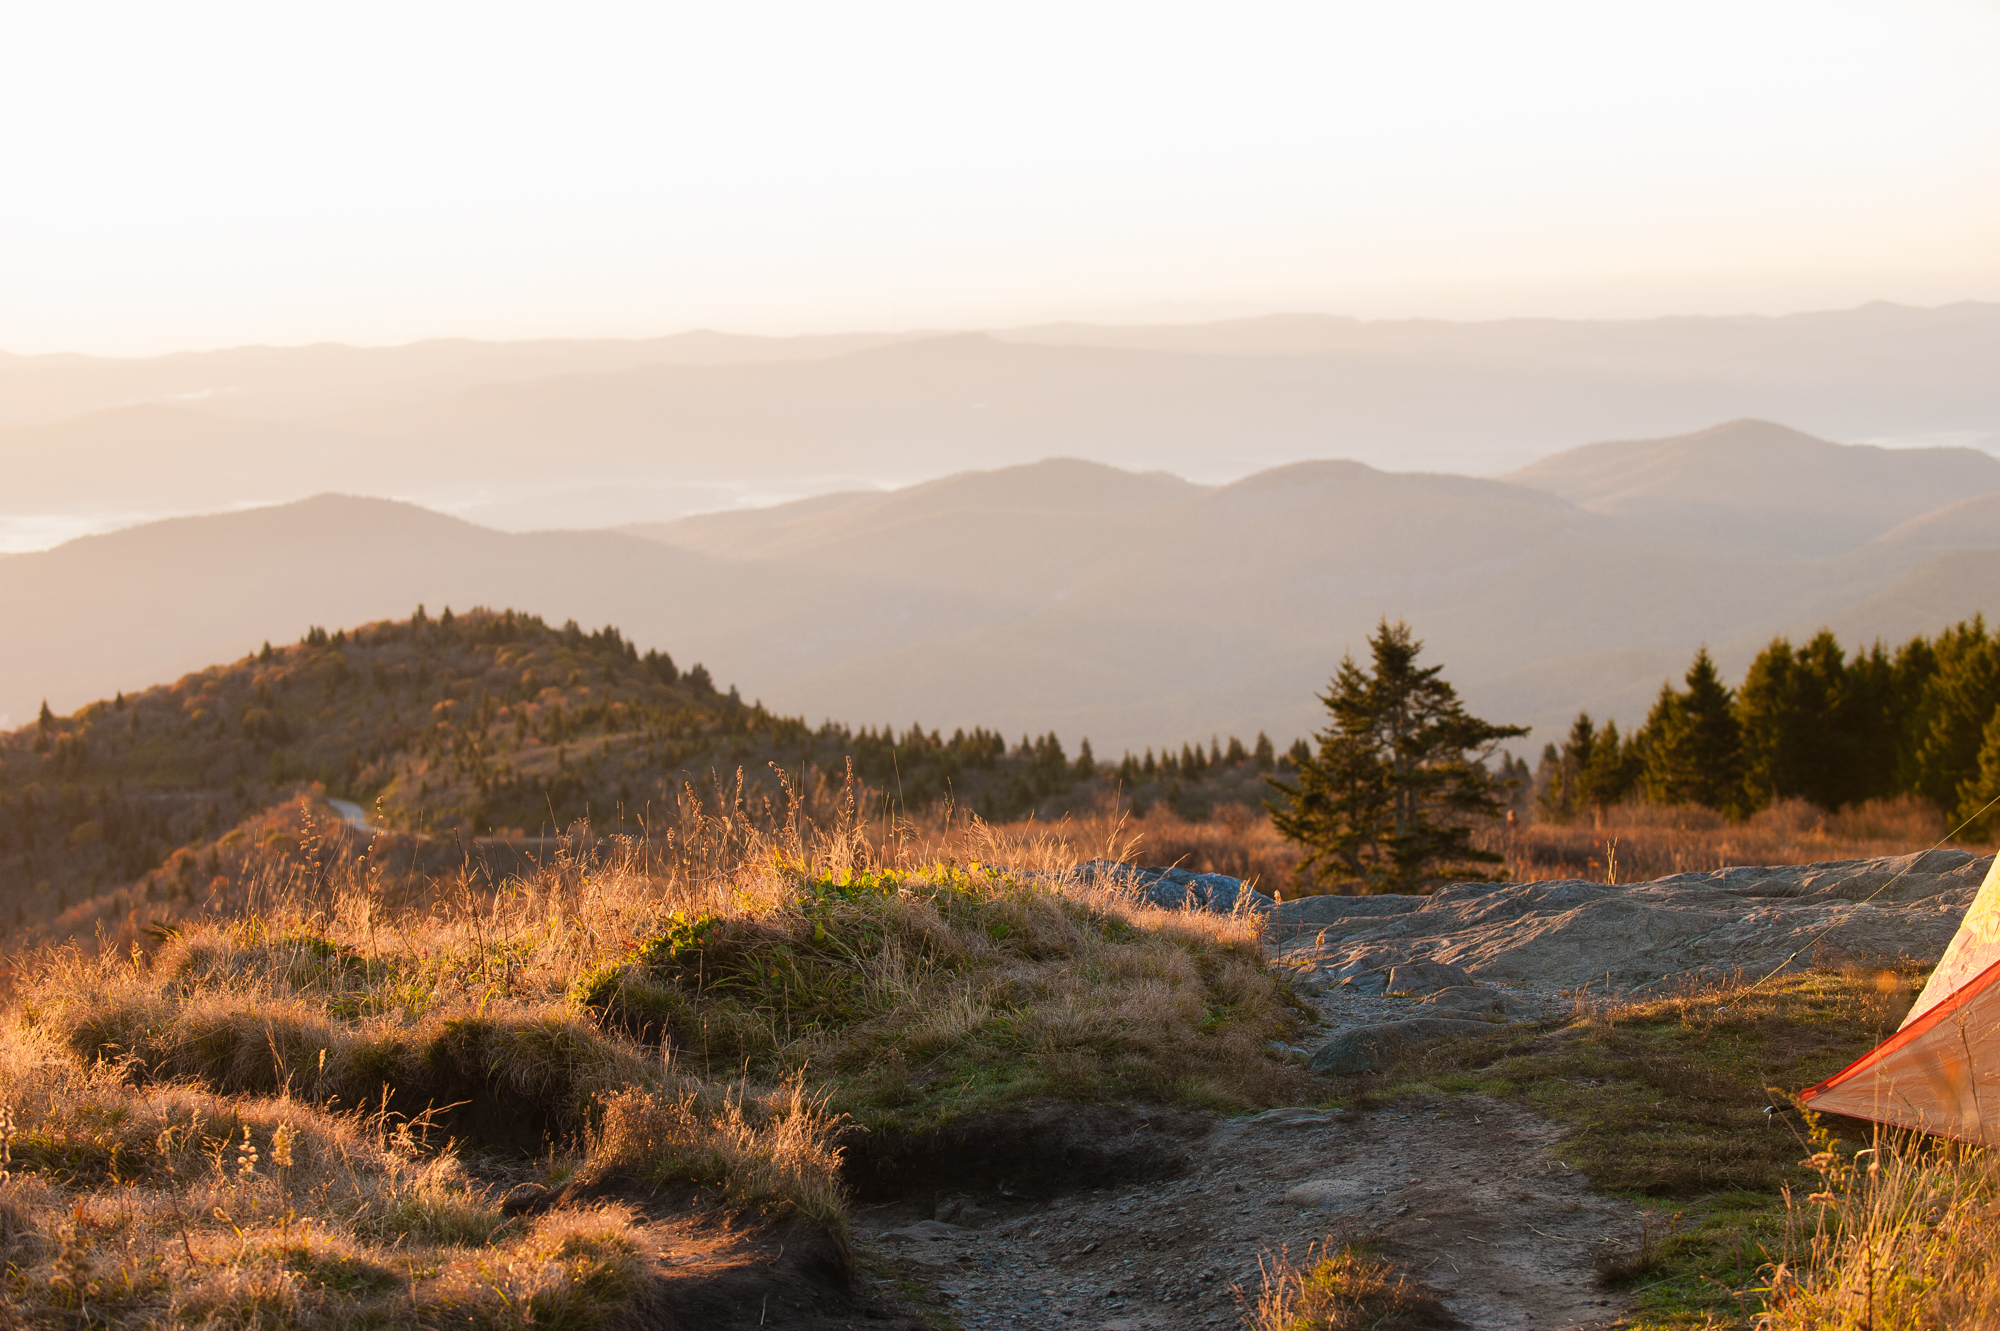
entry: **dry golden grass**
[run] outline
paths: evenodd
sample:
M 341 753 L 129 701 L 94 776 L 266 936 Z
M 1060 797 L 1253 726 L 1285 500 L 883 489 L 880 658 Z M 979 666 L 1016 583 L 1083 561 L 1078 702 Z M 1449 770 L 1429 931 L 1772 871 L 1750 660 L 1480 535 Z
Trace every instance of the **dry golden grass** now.
M 1705 808 L 1632 804 L 1599 811 L 1575 824 L 1494 824 L 1475 833 L 1474 845 L 1501 854 L 1506 877 L 1514 882 L 1565 879 L 1626 883 L 1738 865 L 1774 865 L 1901 855 L 1932 846 L 1948 831 L 1943 815 L 1915 797 L 1899 797 L 1828 813 L 1799 800 L 1784 801 L 1738 824 Z M 1242 805 L 1224 806 L 1207 822 L 1186 821 L 1161 804 L 1139 817 L 1097 811 L 1051 824 L 1016 823 L 992 829 L 1000 839 L 1033 833 L 1058 843 L 1079 859 L 1106 853 L 1138 863 L 1228 874 L 1290 897 L 1326 890 L 1298 880 L 1299 849 L 1278 835 L 1267 812 Z M 1984 854 L 1991 846 L 1957 843 Z
M 505 1220 L 452 1154 L 415 1150 L 405 1124 L 328 1112 L 287 1097 L 227 1097 L 177 1082 L 135 1087 L 113 1063 L 83 1063 L 34 1030 L 15 1029 L 0 1049 L 0 1092 L 7 1109 L 8 1176 L 0 1185 L 0 1219 L 8 1264 L 0 1295 L 16 1321 L 53 1325 L 363 1326 L 452 1319 L 498 1326 L 544 1324 L 566 1309 L 574 1325 L 592 1325 L 638 1287 L 630 1215 L 614 1210 L 568 1213 L 538 1222 Z
M 1287 1253 L 1259 1258 L 1262 1287 L 1244 1321 L 1254 1331 L 1422 1331 L 1459 1325 L 1434 1291 L 1381 1262 L 1330 1240 L 1309 1249 L 1303 1262 L 1294 1264 Z
M 1941 840 L 1948 829 L 1944 817 L 1924 801 L 1906 796 L 1828 813 L 1800 800 L 1783 801 L 1734 825 L 1715 811 L 1697 807 L 1632 804 L 1599 811 L 1573 824 L 1536 823 L 1512 829 L 1497 827 L 1479 833 L 1478 844 L 1505 855 L 1508 876 L 1515 881 L 1558 879 L 1629 882 L 1740 865 L 1777 865 L 1901 855 L 1926 848 Z
M 484 892 L 465 879 L 391 883 L 367 861 L 276 850 L 247 890 L 257 914 L 187 917 L 139 946 L 49 949 L 22 962 L 0 1038 L 0 1132 L 9 1147 L 0 1188 L 0 1313 L 29 1324 L 166 1326 L 599 1325 L 617 1319 L 646 1282 L 641 1216 L 621 1207 L 567 1205 L 536 1218 L 504 1216 L 496 1194 L 532 1167 L 577 1198 L 615 1194 L 623 1177 L 662 1185 L 700 1210 L 842 1221 L 841 1119 L 861 1117 L 881 1140 L 971 1111 L 1052 1096 L 1254 1106 L 1291 1098 L 1301 1077 L 1266 1050 L 1294 1017 L 1248 919 L 1154 910 L 1078 880 L 1069 844 L 1038 829 L 890 828 L 874 843 L 850 817 L 820 829 L 799 811 L 776 829 L 689 808 L 677 825 L 643 842 L 585 841 L 530 875 Z
M 1101 856 L 1147 865 L 1176 867 L 1199 873 L 1221 873 L 1251 883 L 1267 893 L 1277 890 L 1290 894 L 1301 851 L 1276 831 L 1267 811 L 1242 804 L 1222 804 L 1208 821 L 1189 821 L 1160 803 L 1140 815 L 1100 810 L 1051 823 L 1021 822 L 997 825 L 987 833 L 1002 848 L 1025 842 L 1056 847 L 1073 862 Z
M 2000 1161 L 1984 1149 L 1884 1132 L 1865 1150 L 1851 1155 L 1820 1133 L 1810 1163 L 1820 1176 L 1819 1188 L 1802 1197 L 1787 1193 L 1787 1224 L 1782 1258 L 1764 1272 L 1768 1282 L 1757 1290 L 1771 1309 L 1757 1320 L 1762 1331 L 1935 1331 L 2000 1326 Z

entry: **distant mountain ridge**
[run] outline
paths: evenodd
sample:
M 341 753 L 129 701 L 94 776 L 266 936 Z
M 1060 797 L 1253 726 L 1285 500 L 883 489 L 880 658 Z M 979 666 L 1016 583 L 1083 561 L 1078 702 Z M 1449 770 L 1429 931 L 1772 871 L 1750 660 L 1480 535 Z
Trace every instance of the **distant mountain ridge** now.
M 1554 494 L 1588 511 L 1641 523 L 1681 539 L 1700 538 L 1710 550 L 1740 549 L 1772 557 L 1811 558 L 1843 551 L 1972 495 L 2000 490 L 2000 459 L 1972 447 L 1895 449 L 1835 444 L 1768 421 L 1738 420 L 1677 438 L 1596 443 L 1556 454 L 1506 477 L 1510 481 Z
M 135 361 L 0 356 L 0 458 L 14 484 L 0 500 L 0 537 L 9 519 L 202 511 L 296 499 L 327 490 L 406 498 L 449 511 L 476 511 L 513 529 L 621 525 L 754 501 L 921 480 L 956 470 L 1004 468 L 1060 455 L 1217 483 L 1296 461 L 1340 455 L 1380 468 L 1499 475 L 1564 446 L 1596 439 L 1674 436 L 1735 417 L 1784 420 L 1818 438 L 1993 444 L 2000 434 L 2000 305 L 1966 304 L 1925 310 L 1882 306 L 1778 318 L 1367 322 L 1312 314 L 1155 328 L 1053 325 L 993 332 L 925 331 L 765 340 L 704 332 L 650 340 L 501 343 L 439 341 L 392 348 L 246 348 Z M 623 487 L 625 500 L 605 516 L 606 488 Z
M 1539 483 L 1377 470 L 1356 462 L 1299 462 L 1218 486 L 1066 459 L 609 532 L 499 533 L 397 502 L 327 496 L 289 506 L 156 524 L 0 560 L 0 617 L 13 635 L 0 667 L 0 710 L 21 721 L 47 696 L 58 709 L 169 678 L 319 623 L 354 623 L 428 606 L 510 605 L 550 620 L 620 624 L 638 645 L 695 654 L 778 712 L 824 717 L 1088 737 L 1102 754 L 1226 735 L 1298 736 L 1322 724 L 1313 694 L 1382 616 L 1408 619 L 1479 715 L 1538 726 L 1536 741 L 1584 708 L 1631 723 L 1699 643 L 1735 672 L 1776 632 L 1903 639 L 2000 605 L 1991 546 L 1954 543 L 1967 514 L 1989 511 L 1951 491 L 2000 464 L 1962 450 L 1883 450 L 1827 444 L 1766 423 L 1739 422 L 1704 432 L 1552 460 L 1535 471 Z M 1729 477 L 1786 476 L 1803 449 L 1813 474 L 1772 506 L 1821 545 L 1802 551 L 1786 537 L 1717 541 L 1698 505 L 1703 466 Z M 1614 515 L 1587 507 L 1608 494 L 1628 508 Z M 1546 487 L 1585 483 L 1581 505 Z M 1881 511 L 1857 515 L 1857 496 L 1873 492 Z M 1938 540 L 1890 537 L 1932 525 Z M 1927 518 L 1898 515 L 1944 497 Z M 1757 534 L 1751 508 L 1732 519 Z

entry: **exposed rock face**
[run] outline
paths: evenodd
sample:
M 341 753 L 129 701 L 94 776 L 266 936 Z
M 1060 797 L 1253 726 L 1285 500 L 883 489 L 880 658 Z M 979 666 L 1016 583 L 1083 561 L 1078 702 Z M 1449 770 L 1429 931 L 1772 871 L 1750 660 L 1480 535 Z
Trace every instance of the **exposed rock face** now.
M 1428 896 L 1310 897 L 1275 906 L 1268 924 L 1273 943 L 1297 962 L 1313 962 L 1314 975 L 1349 981 L 1359 992 L 1394 992 L 1399 975 L 1413 962 L 1448 963 L 1472 979 L 1544 986 L 1607 984 L 1623 990 L 1682 974 L 1761 974 L 1782 965 L 1800 969 L 1821 958 L 1934 962 L 1943 952 L 1992 861 L 1958 850 L 1939 850 L 1913 856 L 1793 866 L 1733 868 L 1618 886 L 1583 881 L 1453 884 Z

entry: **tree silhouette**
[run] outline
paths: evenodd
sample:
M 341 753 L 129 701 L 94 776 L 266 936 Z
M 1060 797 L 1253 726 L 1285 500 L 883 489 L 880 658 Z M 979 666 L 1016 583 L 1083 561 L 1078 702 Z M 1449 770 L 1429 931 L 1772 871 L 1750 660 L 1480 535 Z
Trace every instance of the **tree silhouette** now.
M 1692 803 L 1734 814 L 1741 811 L 1743 795 L 1741 734 L 1731 691 L 1723 684 L 1705 647 L 1699 650 L 1684 678 L 1688 690 L 1679 693 L 1665 682 L 1640 736 L 1648 799 L 1665 804 Z
M 1468 714 L 1438 666 L 1417 667 L 1421 646 L 1405 623 L 1383 621 L 1369 640 L 1372 670 L 1365 670 L 1348 655 L 1321 698 L 1332 721 L 1317 737 L 1317 749 L 1298 758 L 1296 781 L 1270 780 L 1282 797 L 1272 810 L 1277 830 L 1307 850 L 1302 868 L 1317 879 L 1332 878 L 1359 892 L 1413 890 L 1437 880 L 1442 870 L 1455 867 L 1462 878 L 1486 877 L 1464 866 L 1498 862 L 1501 856 L 1471 846 L 1472 822 L 1499 815 L 1504 806 L 1482 764 L 1500 740 L 1528 734 L 1526 727 L 1491 724 Z

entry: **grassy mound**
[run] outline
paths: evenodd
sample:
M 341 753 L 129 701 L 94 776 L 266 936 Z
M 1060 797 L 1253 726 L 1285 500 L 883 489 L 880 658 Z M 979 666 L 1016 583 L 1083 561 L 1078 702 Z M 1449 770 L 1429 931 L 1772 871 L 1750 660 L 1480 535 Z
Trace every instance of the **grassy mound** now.
M 1287 1079 L 1265 1052 L 1291 1013 L 1262 963 L 1254 931 L 1242 921 L 1137 908 L 1117 897 L 986 867 L 945 865 L 909 872 L 817 872 L 789 863 L 775 869 L 783 889 L 773 898 L 731 911 L 675 912 L 653 933 L 633 938 L 622 958 L 587 972 L 576 988 L 577 1002 L 606 1028 L 666 1047 L 671 1057 L 704 1069 L 745 1067 L 769 1077 L 814 1069 L 832 1091 L 835 1107 L 874 1126 L 925 1124 L 981 1108 L 1050 1096 L 1083 1101 L 1131 1099 L 1239 1109 L 1279 1094 Z
M 677 1207 L 840 1225 L 845 1209 L 839 1133 L 850 1116 L 881 1139 L 1048 1099 L 1248 1108 L 1298 1096 L 1304 1079 L 1266 1051 L 1297 1017 L 1244 920 L 1147 909 L 1044 864 L 1018 874 L 961 862 L 864 863 L 851 838 L 771 840 L 708 828 L 704 844 L 664 857 L 627 843 L 612 858 L 567 858 L 500 891 L 418 909 L 389 909 L 365 877 L 271 885 L 282 906 L 256 918 L 196 920 L 127 955 L 50 950 L 23 967 L 0 1045 L 0 1106 L 11 1171 L 0 1187 L 0 1241 L 9 1245 L 5 1297 L 30 1322 L 105 1316 L 128 1323 L 593 1325 L 622 1315 L 653 1278 L 643 1211 L 583 1198 L 666 1196 Z M 559 1205 L 537 1217 L 506 1213 L 499 1194 L 525 1177 L 551 1186 Z

